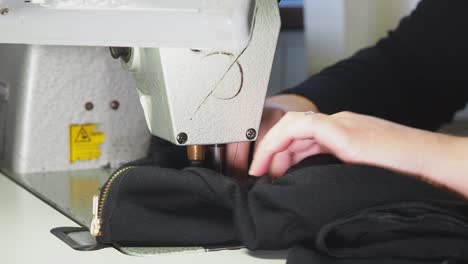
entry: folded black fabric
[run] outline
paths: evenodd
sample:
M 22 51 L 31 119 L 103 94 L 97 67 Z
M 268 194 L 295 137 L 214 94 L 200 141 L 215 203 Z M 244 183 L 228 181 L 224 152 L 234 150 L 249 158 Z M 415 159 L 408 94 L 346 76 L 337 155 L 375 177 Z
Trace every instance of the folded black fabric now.
M 440 260 L 436 259 L 419 259 L 421 258 L 411 259 L 393 258 L 388 256 L 386 257 L 365 259 L 363 258 L 334 258 L 322 253 L 316 249 L 301 247 L 303 246 L 297 246 L 291 250 L 288 256 L 287 264 L 462 264 L 467 263 L 461 260 L 449 259 Z
M 464 256 L 463 259 L 468 256 L 468 241 L 466 237 L 468 226 L 465 216 L 468 216 L 467 208 L 463 205 L 455 202 L 444 202 L 430 201 L 428 202 L 416 202 L 392 204 L 365 209 L 353 215 L 332 222 L 322 227 L 317 237 L 316 248 L 332 256 L 343 258 L 376 258 L 387 255 L 394 258 L 429 259 L 443 259 L 449 256 Z
M 242 185 L 232 179 L 203 168 L 170 169 L 152 166 L 141 162 L 114 179 L 103 205 L 101 234 L 97 241 L 106 244 L 117 244 L 129 246 L 209 246 L 241 244 L 251 249 L 278 249 L 301 245 L 309 249 L 293 250 L 288 263 L 299 264 L 303 256 L 313 256 L 321 263 L 407 263 L 402 261 L 421 261 L 425 263 L 441 263 L 449 260 L 468 261 L 468 206 L 464 200 L 453 194 L 412 178 L 381 169 L 363 166 L 336 164 L 309 166 L 297 168 L 274 182 L 268 176 L 253 181 L 248 185 Z M 387 260 L 400 262 L 379 262 Z

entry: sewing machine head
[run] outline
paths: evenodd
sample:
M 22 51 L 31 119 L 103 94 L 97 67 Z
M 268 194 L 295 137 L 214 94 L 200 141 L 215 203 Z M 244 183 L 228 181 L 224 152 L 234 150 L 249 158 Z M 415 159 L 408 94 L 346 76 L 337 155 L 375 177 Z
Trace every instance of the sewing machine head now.
M 255 140 L 268 83 L 279 29 L 279 20 L 275 1 L 236 1 L 236 5 L 242 6 L 242 12 L 234 16 L 240 19 L 238 38 L 225 47 L 217 47 L 208 43 L 202 46 L 187 46 L 187 48 L 113 48 L 115 57 L 121 57 L 123 67 L 134 73 L 140 98 L 148 126 L 152 134 L 160 137 L 179 145 L 203 145 Z
M 0 0 L 0 25 L 6 29 L 0 37 L 0 43 L 10 43 L 1 46 L 0 53 L 10 69 L 0 68 L 0 106 L 0 122 L 3 126 L 0 163 L 4 168 L 21 173 L 83 169 L 109 165 L 114 167 L 143 155 L 142 147 L 149 142 L 141 127 L 143 116 L 150 133 L 178 145 L 204 145 L 255 140 L 260 121 L 280 26 L 278 0 L 208 0 L 200 1 L 186 0 L 170 1 L 158 0 L 82 1 L 36 0 L 26 1 Z M 108 58 L 103 59 L 103 49 L 89 46 L 113 47 L 113 56 L 121 59 L 123 68 L 132 73 L 134 80 L 122 70 L 109 65 Z M 143 113 L 130 97 L 132 92 L 123 89 L 136 85 Z M 84 143 L 100 142 L 87 148 L 73 149 L 73 141 Z M 105 110 L 97 106 L 96 101 L 108 101 L 111 107 Z M 105 140 L 95 129 L 104 130 Z M 65 136 L 58 133 L 67 128 L 69 133 Z M 120 107 L 120 114 L 110 111 Z M 39 135 L 43 143 L 37 143 Z

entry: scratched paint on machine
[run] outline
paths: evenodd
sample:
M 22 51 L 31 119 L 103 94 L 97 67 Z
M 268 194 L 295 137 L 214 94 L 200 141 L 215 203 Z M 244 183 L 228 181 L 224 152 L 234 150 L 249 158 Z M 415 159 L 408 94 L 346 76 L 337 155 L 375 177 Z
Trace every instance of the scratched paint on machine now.
M 73 163 L 77 161 L 85 161 L 98 159 L 101 155 L 100 146 L 104 141 L 105 136 L 102 132 L 97 130 L 96 124 L 82 124 L 80 125 L 69 125 L 69 132 L 70 162 Z

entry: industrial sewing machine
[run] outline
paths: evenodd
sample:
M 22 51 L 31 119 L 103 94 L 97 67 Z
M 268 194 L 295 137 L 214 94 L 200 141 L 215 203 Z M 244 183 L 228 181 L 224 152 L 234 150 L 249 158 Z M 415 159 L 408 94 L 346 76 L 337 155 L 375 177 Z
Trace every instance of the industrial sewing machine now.
M 195 162 L 203 159 L 206 145 L 212 145 L 216 168 L 222 168 L 222 144 L 256 139 L 280 27 L 278 0 L 28 0 L 24 1 L 0 0 L 0 75 L 0 166 L 3 173 L 81 225 L 89 228 L 91 217 L 91 198 L 115 167 L 147 155 L 151 134 L 181 146 L 188 146 L 189 159 Z M 110 56 L 121 60 L 121 65 Z

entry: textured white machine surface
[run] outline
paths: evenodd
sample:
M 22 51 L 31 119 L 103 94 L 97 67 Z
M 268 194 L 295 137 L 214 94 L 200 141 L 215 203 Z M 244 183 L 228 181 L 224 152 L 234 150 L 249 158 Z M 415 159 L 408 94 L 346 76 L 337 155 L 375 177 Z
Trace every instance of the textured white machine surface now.
M 216 264 L 220 263 L 227 264 L 249 263 L 261 264 L 265 263 L 272 264 L 286 263 L 283 259 L 273 252 L 262 252 L 256 253 L 256 257 L 251 256 L 247 250 L 226 251 L 205 253 L 188 253 L 161 255 L 150 257 L 133 257 L 125 255 L 112 248 L 89 252 L 83 252 L 75 251 L 48 232 L 53 228 L 67 226 L 76 226 L 76 224 L 4 176 L 0 173 L 0 254 L 2 263 L 13 263 L 17 264 L 28 263 L 38 263 L 59 264 L 66 263 L 70 264 L 79 263 L 102 263 L 125 264 L 130 263 L 134 264 L 145 263 L 191 263 Z
M 277 0 L 257 0 L 254 18 L 252 25 L 252 34 L 251 39 L 247 47 L 240 49 L 218 49 L 196 50 L 167 48 L 153 49 L 143 48 L 135 49 L 129 62 L 123 66 L 134 73 L 148 125 L 152 134 L 163 138 L 176 144 L 200 145 L 225 143 L 254 140 L 246 137 L 246 132 L 250 129 L 258 130 L 275 51 L 281 24 Z M 184 133 L 189 136 L 187 142 L 182 143 L 175 140 L 180 133 Z
M 35 0 L 31 1 L 5 0 L 0 0 L 0 10 L 9 9 L 0 16 L 0 43 L 44 44 L 86 46 L 127 46 L 150 47 L 209 48 L 236 48 L 245 47 L 250 37 L 251 22 L 255 1 L 249 0 L 173 0 L 169 1 L 165 0 Z
M 0 166 L 16 173 L 25 173 L 78 170 L 105 167 L 117 167 L 124 163 L 138 159 L 146 155 L 150 140 L 150 135 L 145 124 L 144 118 L 135 88 L 136 84 L 130 74 L 121 69 L 120 65 L 110 57 L 108 49 L 100 47 L 47 46 L 26 45 L 0 45 L 0 81 L 10 85 L 9 89 L 3 89 L 9 96 L 2 96 L 2 90 L 0 86 L 0 104 L 4 109 L 0 109 L 0 126 L 5 126 L 5 130 L 0 130 L 0 141 L 4 141 L 5 148 L 0 145 Z M 102 153 L 101 158 L 90 161 L 69 163 L 69 124 L 97 123 L 99 130 L 105 133 L 105 139 L 100 148 Z M 120 105 L 119 110 L 111 110 L 110 103 L 116 99 Z M 93 111 L 86 111 L 84 106 L 88 101 L 94 104 Z

